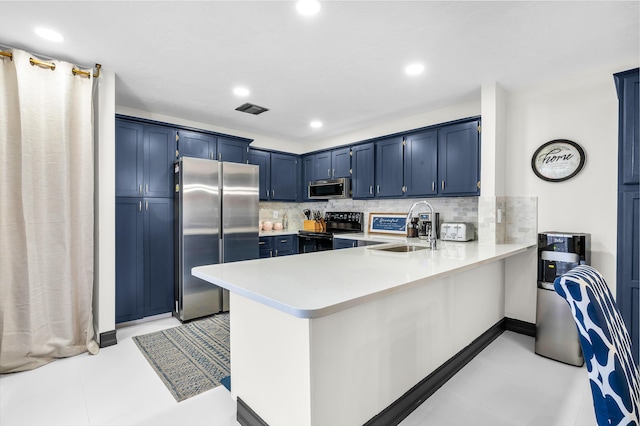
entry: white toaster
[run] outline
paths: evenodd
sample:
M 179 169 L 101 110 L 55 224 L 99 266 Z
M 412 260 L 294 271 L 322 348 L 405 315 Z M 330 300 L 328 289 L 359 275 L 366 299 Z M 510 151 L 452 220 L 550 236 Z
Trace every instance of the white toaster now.
M 440 239 L 444 241 L 469 241 L 474 239 L 474 227 L 473 223 L 461 222 L 450 222 L 446 223 L 442 223 L 440 230 Z

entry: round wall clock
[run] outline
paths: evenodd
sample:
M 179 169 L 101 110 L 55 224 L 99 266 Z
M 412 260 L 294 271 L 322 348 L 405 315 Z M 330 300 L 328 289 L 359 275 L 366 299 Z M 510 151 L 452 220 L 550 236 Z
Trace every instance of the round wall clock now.
M 580 172 L 584 165 L 586 157 L 585 153 L 581 146 L 572 141 L 563 139 L 556 139 L 548 142 L 539 147 L 532 156 L 531 163 L 534 173 L 541 179 L 552 182 L 558 182 L 570 179 Z

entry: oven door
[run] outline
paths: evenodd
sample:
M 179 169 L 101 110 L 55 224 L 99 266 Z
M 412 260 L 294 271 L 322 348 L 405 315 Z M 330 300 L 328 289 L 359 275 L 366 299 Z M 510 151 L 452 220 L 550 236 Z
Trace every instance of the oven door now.
M 331 235 L 327 236 L 318 236 L 298 235 L 298 244 L 300 254 L 314 252 L 318 251 L 333 250 L 333 238 Z

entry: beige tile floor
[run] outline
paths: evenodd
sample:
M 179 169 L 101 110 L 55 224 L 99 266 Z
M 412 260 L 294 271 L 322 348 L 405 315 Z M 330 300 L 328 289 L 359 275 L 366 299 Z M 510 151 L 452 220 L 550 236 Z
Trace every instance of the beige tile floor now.
M 32 371 L 0 376 L 0 425 L 204 425 L 237 426 L 235 402 L 223 385 L 178 404 L 138 350 L 131 337 L 179 325 L 174 318 L 166 317 L 121 328 L 117 330 L 118 344 L 101 350 L 98 356 L 81 355 L 57 361 Z M 402 422 L 402 426 L 425 425 L 479 425 L 592 426 L 596 424 L 585 369 L 566 365 L 535 355 L 533 338 L 510 332 L 505 332 L 416 410 Z

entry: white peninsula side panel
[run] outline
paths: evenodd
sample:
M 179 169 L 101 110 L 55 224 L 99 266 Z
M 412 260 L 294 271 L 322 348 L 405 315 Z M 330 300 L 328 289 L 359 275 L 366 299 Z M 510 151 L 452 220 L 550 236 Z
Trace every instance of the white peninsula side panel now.
M 231 292 L 231 363 L 232 395 L 239 397 L 270 425 L 361 425 L 369 420 L 504 317 L 504 260 L 496 260 L 447 276 L 425 279 L 423 283 L 391 291 L 379 298 L 318 318 L 300 318 L 275 309 Z

